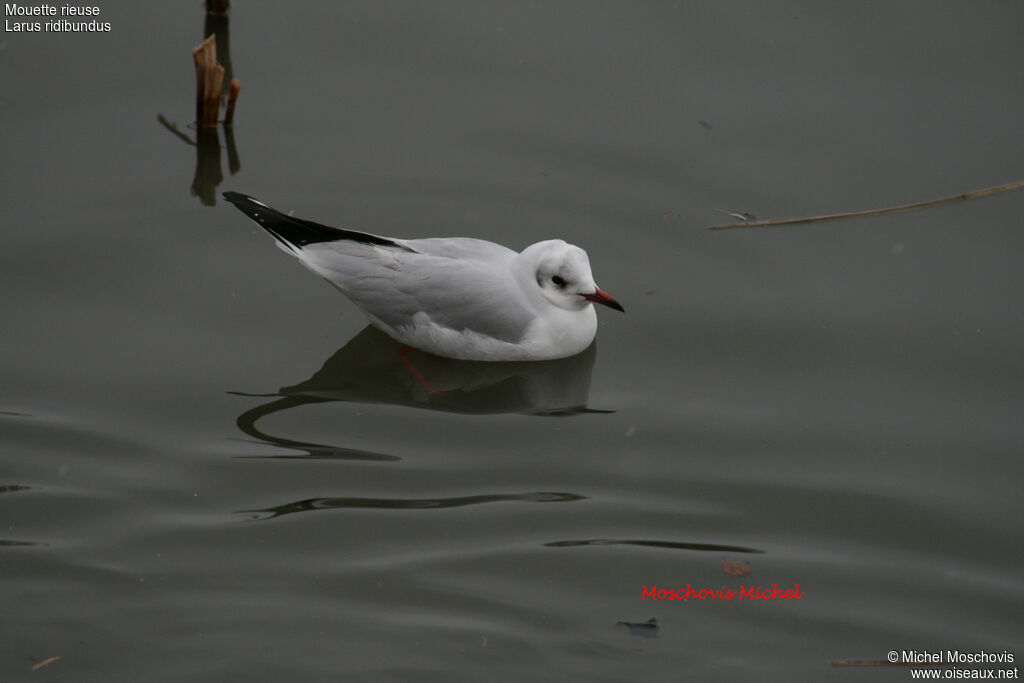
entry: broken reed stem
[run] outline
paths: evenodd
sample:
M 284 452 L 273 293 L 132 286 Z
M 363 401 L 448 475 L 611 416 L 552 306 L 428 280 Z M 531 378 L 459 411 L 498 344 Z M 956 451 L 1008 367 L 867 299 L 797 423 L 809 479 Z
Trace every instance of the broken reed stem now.
M 888 214 L 936 206 L 952 202 L 978 198 L 1000 193 L 1024 187 L 1024 181 L 1023 180 L 929 201 L 885 208 L 800 218 L 792 218 L 756 221 L 734 223 L 709 226 L 709 230 L 719 230 L 774 226 L 814 222 Z
M 227 126 L 232 126 L 236 102 L 241 86 L 240 79 L 233 78 L 230 83 L 225 116 L 224 123 Z
M 217 123 L 225 69 L 216 60 L 216 37 L 211 35 L 193 50 L 197 82 L 197 124 L 201 127 L 215 127 Z
M 206 0 L 206 9 L 207 13 L 222 14 L 226 13 L 229 5 L 229 0 Z

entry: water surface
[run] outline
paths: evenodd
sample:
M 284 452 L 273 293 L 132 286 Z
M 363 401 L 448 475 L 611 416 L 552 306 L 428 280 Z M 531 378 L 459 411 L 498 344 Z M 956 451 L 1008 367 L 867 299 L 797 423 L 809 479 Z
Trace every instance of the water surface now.
M 878 660 L 894 649 L 1022 652 L 1022 356 L 1021 193 L 875 219 L 770 230 L 705 231 L 728 210 L 767 218 L 853 210 L 919 201 L 1020 179 L 1024 10 L 1014 3 L 909 2 L 890 7 L 815 3 L 310 3 L 285 11 L 269 1 L 237 5 L 230 18 L 232 69 L 244 83 L 231 142 L 220 132 L 220 189 L 240 190 L 314 220 L 404 237 L 467 235 L 518 247 L 556 236 L 587 248 L 598 280 L 629 312 L 601 311 L 597 344 L 580 357 L 547 364 L 468 364 L 418 357 L 439 394 L 414 381 L 350 303 L 284 255 L 229 205 L 192 195 L 198 151 L 158 123 L 158 114 L 194 141 L 191 48 L 203 37 L 200 8 L 103 6 L 110 34 L 0 36 L 2 184 L 0 415 L 0 570 L 4 579 L 1 678 L 13 681 L 546 680 L 908 680 L 905 667 L 853 672 L 829 666 L 833 660 Z M 644 600 L 643 587 L 686 587 L 801 586 L 799 601 Z M 658 619 L 656 638 L 617 624 Z M 730 576 L 723 562 L 746 563 L 750 576 Z

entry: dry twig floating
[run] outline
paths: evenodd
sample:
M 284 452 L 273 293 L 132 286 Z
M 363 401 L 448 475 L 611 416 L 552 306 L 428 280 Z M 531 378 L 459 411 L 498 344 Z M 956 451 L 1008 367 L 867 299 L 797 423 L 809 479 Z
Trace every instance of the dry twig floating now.
M 37 663 L 31 667 L 31 670 L 35 671 L 55 662 L 61 658 L 60 656 L 54 656 L 43 660 Z
M 708 229 L 719 230 L 742 228 L 765 227 L 805 223 L 888 214 L 942 205 L 947 203 L 983 197 L 1024 187 L 1024 181 L 1023 180 L 929 201 L 884 208 L 835 214 L 821 215 L 812 217 L 792 218 L 743 222 L 710 226 Z

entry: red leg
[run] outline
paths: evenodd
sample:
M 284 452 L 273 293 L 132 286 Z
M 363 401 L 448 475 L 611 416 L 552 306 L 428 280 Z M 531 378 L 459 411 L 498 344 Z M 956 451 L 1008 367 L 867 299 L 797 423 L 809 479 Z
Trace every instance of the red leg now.
M 419 370 L 408 356 L 409 352 L 416 350 L 414 347 L 406 346 L 402 346 L 395 351 L 401 361 L 417 381 L 419 383 L 432 394 L 438 396 L 443 396 L 447 393 L 435 387 L 423 373 Z

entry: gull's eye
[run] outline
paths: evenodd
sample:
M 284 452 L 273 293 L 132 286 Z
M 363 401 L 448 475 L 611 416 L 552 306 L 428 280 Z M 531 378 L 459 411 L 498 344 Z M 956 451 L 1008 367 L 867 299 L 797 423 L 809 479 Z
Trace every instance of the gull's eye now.
M 564 287 L 567 283 L 562 277 L 558 275 L 554 275 L 551 280 L 554 285 L 558 287 Z

